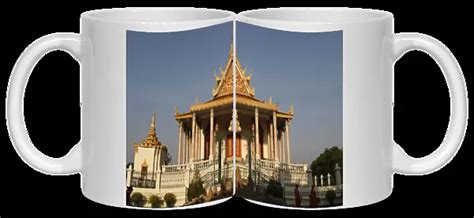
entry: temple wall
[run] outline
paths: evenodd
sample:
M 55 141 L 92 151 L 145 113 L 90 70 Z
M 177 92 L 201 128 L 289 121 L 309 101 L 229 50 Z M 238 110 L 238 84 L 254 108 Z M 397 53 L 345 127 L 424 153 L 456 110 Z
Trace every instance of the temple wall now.
M 148 165 L 148 172 L 152 172 L 152 166 L 154 162 L 155 157 L 154 152 L 155 152 L 155 148 L 151 148 L 139 147 L 137 148 L 137 152 L 135 152 L 134 169 L 136 171 L 141 171 L 142 167 L 142 163 L 146 160 L 146 162 Z

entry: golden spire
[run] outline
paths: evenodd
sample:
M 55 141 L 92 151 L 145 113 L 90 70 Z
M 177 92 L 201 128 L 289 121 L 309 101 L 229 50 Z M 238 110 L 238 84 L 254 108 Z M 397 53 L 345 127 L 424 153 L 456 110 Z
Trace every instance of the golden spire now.
M 155 112 L 153 112 L 152 119 L 150 127 L 150 132 L 152 129 L 154 133 L 156 126 L 156 116 Z
M 289 110 L 289 114 L 294 114 L 294 106 L 292 105 L 290 105 Z
M 229 55 L 233 56 L 234 52 L 234 50 L 233 43 L 234 45 L 233 40 L 230 45 Z
M 153 113 L 152 120 L 150 126 L 149 132 L 147 137 L 144 141 L 143 144 L 145 144 L 147 146 L 153 146 L 160 145 L 161 143 L 158 139 L 156 133 L 156 115 L 157 114 Z

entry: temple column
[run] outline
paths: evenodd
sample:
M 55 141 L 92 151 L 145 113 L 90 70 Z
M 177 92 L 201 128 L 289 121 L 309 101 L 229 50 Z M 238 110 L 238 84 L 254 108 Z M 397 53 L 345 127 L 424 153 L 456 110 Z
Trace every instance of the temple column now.
M 185 154 L 186 158 L 185 157 L 186 161 L 186 164 L 190 163 L 190 154 L 191 138 L 191 131 L 189 128 L 187 131 L 187 135 L 186 140 L 187 138 L 186 150 Z
M 260 159 L 261 157 L 261 151 L 259 139 L 259 113 L 258 108 L 255 108 L 255 135 L 256 155 L 256 159 Z
M 181 152 L 182 150 L 181 157 L 181 164 L 187 163 L 186 162 L 186 145 L 187 141 L 186 143 L 187 138 L 186 129 L 184 123 L 184 122 L 183 120 L 182 127 L 182 145 Z
M 282 147 L 282 150 L 285 152 L 282 152 L 282 157 L 285 161 L 285 163 L 288 163 L 287 160 L 286 142 L 286 131 L 282 130 L 282 139 L 281 137 L 282 143 L 281 142 Z
M 209 148 L 209 159 L 213 159 L 214 151 L 214 111 L 212 107 L 210 110 L 210 125 Z
M 193 161 L 195 158 L 195 153 L 196 135 L 196 116 L 194 112 L 193 111 L 192 118 L 192 129 L 191 138 L 190 155 L 191 157 L 190 162 L 194 162 Z
M 282 129 L 280 135 L 280 141 L 279 145 L 280 143 L 281 155 L 281 161 L 284 163 L 286 163 L 286 158 L 285 143 L 286 139 L 285 141 L 285 134 L 284 129 Z
M 284 136 L 283 129 L 281 129 L 279 135 L 280 135 L 279 140 L 279 148 L 280 158 L 281 162 L 285 163 L 284 150 L 283 142 L 284 142 L 283 138 Z
M 287 119 L 285 123 L 286 125 L 285 124 L 286 131 L 285 129 L 286 135 L 286 142 L 287 158 L 287 163 L 291 163 L 291 159 L 290 146 L 291 148 L 290 144 L 290 140 L 289 127 L 289 122 Z
M 196 148 L 197 146 L 196 153 L 196 160 L 201 160 L 201 130 L 199 124 L 196 124 L 197 132 L 197 143 Z
M 277 148 L 278 153 L 278 157 L 280 161 L 280 162 L 284 163 L 282 147 L 281 142 L 282 142 L 281 137 L 282 139 L 282 134 L 281 130 L 278 130 L 277 128 L 277 144 L 278 150 Z
M 204 142 L 203 144 L 204 139 L 203 134 L 203 130 L 201 126 L 199 126 L 199 152 L 200 150 L 199 155 L 200 157 L 199 158 L 200 160 L 204 159 Z
M 265 125 L 264 134 L 265 138 L 264 142 L 265 141 L 262 152 L 262 156 L 261 159 L 269 159 L 270 157 L 270 147 L 269 140 L 270 142 L 269 133 L 269 126 Z
M 282 163 L 286 163 L 286 159 L 285 142 L 285 133 L 283 128 L 281 131 L 280 142 L 281 158 L 281 160 L 284 162 Z
M 270 156 L 271 160 L 275 160 L 275 153 L 274 153 L 275 151 L 273 143 L 273 126 L 272 122 L 269 122 L 269 139 L 268 141 L 270 149 Z
M 187 155 L 186 157 L 187 151 L 187 142 L 188 144 L 187 139 L 188 139 L 187 135 L 187 132 L 185 128 L 183 128 L 183 141 L 184 139 L 183 147 L 182 152 L 183 150 L 182 157 L 182 164 L 186 164 L 187 162 Z
M 278 161 L 280 160 L 279 156 L 279 152 L 277 140 L 277 122 L 276 111 L 273 111 L 273 137 L 275 148 L 275 156 L 276 156 L 275 160 Z
M 179 127 L 178 140 L 178 164 L 181 164 L 182 160 L 182 136 L 183 138 L 182 133 L 182 121 L 179 121 L 178 123 Z
M 199 138 L 200 133 L 199 128 L 199 126 L 196 122 L 196 128 L 195 132 L 196 136 L 194 137 L 196 138 L 195 143 L 195 149 L 194 151 L 195 161 L 198 161 L 199 159 L 199 144 L 200 136 Z

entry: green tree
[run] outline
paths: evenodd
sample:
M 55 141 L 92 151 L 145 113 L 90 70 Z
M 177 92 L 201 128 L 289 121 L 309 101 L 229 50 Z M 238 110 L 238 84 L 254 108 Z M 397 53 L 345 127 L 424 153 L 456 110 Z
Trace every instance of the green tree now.
M 130 200 L 133 207 L 134 206 L 139 207 L 143 207 L 146 203 L 147 202 L 147 198 L 142 194 L 140 192 L 137 192 L 133 193 Z
M 167 165 L 171 163 L 172 159 L 172 158 L 171 154 L 167 152 L 167 153 L 164 165 Z
M 191 201 L 195 198 L 201 196 L 199 195 L 205 194 L 205 190 L 203 186 L 203 181 L 202 181 L 200 176 L 199 171 L 195 171 L 193 178 L 189 186 L 188 190 L 187 195 L 188 200 Z
M 166 193 L 164 197 L 164 201 L 166 202 L 166 206 L 169 207 L 174 207 L 174 205 L 175 205 L 177 201 L 176 196 L 172 193 Z
M 330 175 L 331 173 L 332 178 L 331 183 L 335 182 L 335 177 L 334 177 L 336 162 L 340 168 L 341 166 L 341 176 L 342 174 L 342 151 L 339 147 L 334 146 L 330 148 L 326 148 L 323 153 L 320 154 L 316 159 L 312 161 L 311 166 L 310 166 L 314 177 L 315 176 L 319 176 L 324 175 L 325 178 L 329 172 Z
M 270 180 L 267 186 L 266 191 L 267 194 L 275 198 L 283 198 L 283 188 L 280 182 L 272 179 L 273 180 Z
M 151 205 L 152 208 L 158 208 L 162 207 L 164 202 L 159 196 L 155 195 L 151 195 L 148 200 Z

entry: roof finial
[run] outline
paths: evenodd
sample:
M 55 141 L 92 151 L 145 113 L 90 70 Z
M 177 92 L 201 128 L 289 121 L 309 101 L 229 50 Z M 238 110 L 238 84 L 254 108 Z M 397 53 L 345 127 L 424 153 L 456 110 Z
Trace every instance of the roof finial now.
M 150 126 L 149 132 L 147 137 L 144 141 L 143 143 L 148 146 L 160 145 L 161 144 L 156 135 L 156 115 L 154 111 L 153 113 L 152 120 Z
M 290 105 L 289 110 L 289 114 L 294 114 L 294 106 L 292 105 Z
M 155 130 L 156 126 L 156 116 L 154 111 L 153 114 L 151 123 L 150 128 L 154 130 Z
M 195 104 L 198 104 L 199 103 L 199 99 L 197 95 L 195 98 Z
M 178 106 L 175 106 L 175 115 L 179 114 Z
M 219 81 L 221 78 L 218 76 L 217 75 L 214 70 L 213 74 L 214 74 L 215 81 Z
M 272 96 L 270 96 L 268 101 L 270 102 L 268 103 L 272 103 Z

